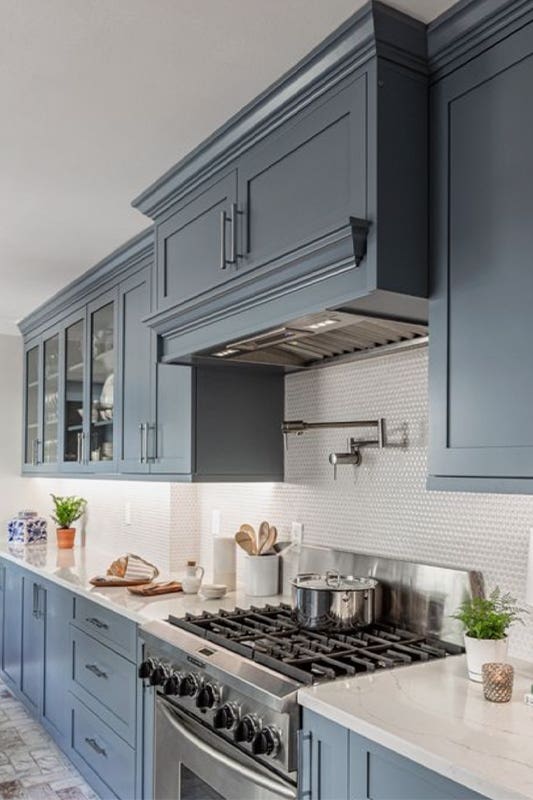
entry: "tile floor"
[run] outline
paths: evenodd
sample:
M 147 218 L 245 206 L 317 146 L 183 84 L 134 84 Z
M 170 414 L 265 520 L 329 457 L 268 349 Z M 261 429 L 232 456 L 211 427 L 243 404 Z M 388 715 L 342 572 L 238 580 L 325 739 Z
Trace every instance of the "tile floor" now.
M 32 718 L 20 701 L 16 700 L 4 684 L 0 680 L 0 800 L 98 800 L 96 795 L 56 745 L 41 725 Z

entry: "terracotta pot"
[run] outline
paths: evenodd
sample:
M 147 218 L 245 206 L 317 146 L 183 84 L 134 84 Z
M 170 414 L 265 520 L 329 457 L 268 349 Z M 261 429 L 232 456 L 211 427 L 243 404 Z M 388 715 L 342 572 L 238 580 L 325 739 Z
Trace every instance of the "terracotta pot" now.
M 76 530 L 75 528 L 57 528 L 57 545 L 59 549 L 72 549 L 74 545 L 74 542 Z

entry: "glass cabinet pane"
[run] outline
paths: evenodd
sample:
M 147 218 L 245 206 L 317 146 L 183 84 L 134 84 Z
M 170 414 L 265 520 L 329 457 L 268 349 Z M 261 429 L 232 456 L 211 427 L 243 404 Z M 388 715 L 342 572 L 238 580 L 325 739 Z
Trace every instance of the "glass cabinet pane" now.
M 26 352 L 26 403 L 25 458 L 25 463 L 30 464 L 36 463 L 37 455 L 38 434 L 39 376 L 39 347 L 35 346 Z
M 84 397 L 84 320 L 79 320 L 65 330 L 65 371 L 64 446 L 63 461 L 68 462 L 76 462 L 81 459 L 81 445 L 83 429 Z
M 90 462 L 114 460 L 113 446 L 114 386 L 115 346 L 114 314 L 114 303 L 111 302 L 91 314 L 91 389 Z
M 42 457 L 45 464 L 57 463 L 58 457 L 58 406 L 59 384 L 59 335 L 58 334 L 44 342 L 43 357 L 44 361 L 43 408 L 43 444 Z

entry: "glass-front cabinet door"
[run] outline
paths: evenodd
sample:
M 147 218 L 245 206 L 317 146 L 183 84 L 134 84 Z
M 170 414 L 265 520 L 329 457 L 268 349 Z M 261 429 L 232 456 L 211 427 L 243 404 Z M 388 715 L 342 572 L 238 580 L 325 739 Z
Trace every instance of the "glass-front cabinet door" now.
M 27 471 L 38 467 L 40 440 L 39 403 L 40 391 L 40 357 L 41 345 L 37 343 L 25 350 L 25 377 L 24 400 L 25 404 L 24 413 L 24 469 Z
M 59 378 L 60 360 L 60 337 L 58 332 L 48 338 L 44 338 L 43 345 L 43 381 L 42 404 L 42 446 L 40 447 L 39 460 L 44 467 L 57 469 L 59 452 L 59 424 L 60 402 L 59 392 L 60 386 Z
M 92 471 L 112 472 L 116 459 L 115 390 L 115 380 L 117 361 L 117 303 L 116 292 L 111 292 L 91 304 L 88 309 L 90 382 L 89 390 L 90 404 L 89 431 L 86 459 Z
M 86 364 L 87 358 L 86 325 L 85 310 L 79 315 L 71 318 L 65 323 L 63 331 L 64 349 L 64 376 L 63 405 L 62 470 L 75 472 L 84 471 L 86 458 L 86 441 L 87 375 Z

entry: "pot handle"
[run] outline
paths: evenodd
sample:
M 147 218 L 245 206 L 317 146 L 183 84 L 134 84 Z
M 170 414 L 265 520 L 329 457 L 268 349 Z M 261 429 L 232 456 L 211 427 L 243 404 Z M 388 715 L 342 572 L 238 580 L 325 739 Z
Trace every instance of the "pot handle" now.
M 328 586 L 334 586 L 339 587 L 341 579 L 340 573 L 336 570 L 328 570 L 325 575 L 325 581 Z

